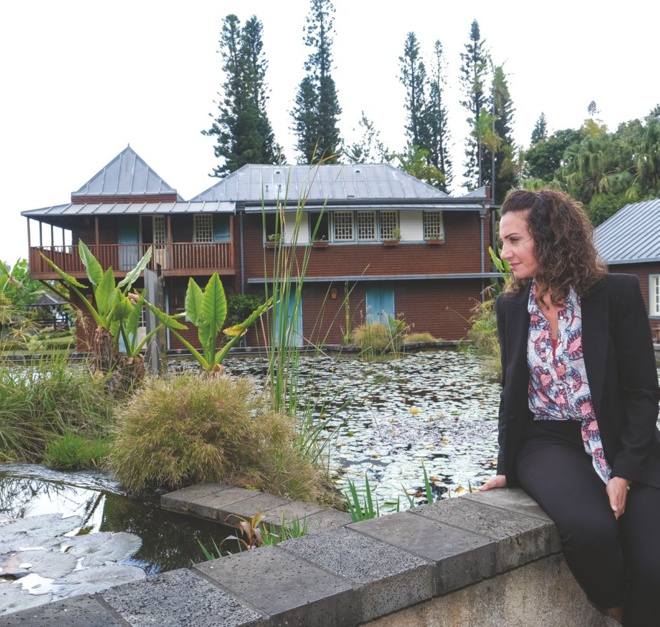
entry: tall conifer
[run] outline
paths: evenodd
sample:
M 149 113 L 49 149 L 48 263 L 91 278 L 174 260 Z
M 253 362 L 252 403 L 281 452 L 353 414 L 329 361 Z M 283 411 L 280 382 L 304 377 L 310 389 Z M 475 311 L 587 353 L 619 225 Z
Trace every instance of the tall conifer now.
M 293 129 L 297 136 L 296 147 L 302 163 L 313 163 L 323 159 L 325 163 L 336 163 L 341 142 L 338 126 L 338 119 L 341 113 L 335 84 L 332 75 L 332 56 L 331 52 L 334 17 L 334 7 L 331 0 L 311 0 L 311 5 L 305 28 L 305 42 L 312 50 L 304 66 L 306 73 L 299 86 L 294 108 L 291 114 L 294 124 Z
M 446 84 L 445 67 L 442 45 L 439 40 L 434 43 L 434 63 L 430 80 L 429 97 L 426 119 L 428 127 L 429 143 L 428 147 L 430 164 L 436 167 L 443 174 L 444 179 L 439 186 L 441 190 L 447 192 L 453 178 L 452 162 L 449 153 L 450 134 L 448 127 L 448 117 L 445 98 L 445 88 Z
M 268 97 L 265 75 L 267 67 L 262 48 L 262 25 L 255 16 L 251 17 L 242 29 L 239 19 L 234 15 L 228 15 L 223 21 L 220 42 L 220 52 L 223 62 L 222 69 L 226 77 L 219 94 L 218 113 L 215 118 L 212 113 L 213 122 L 210 129 L 201 132 L 205 135 L 217 138 L 213 153 L 222 161 L 213 170 L 212 176 L 222 177 L 249 163 L 275 163 L 278 157 L 271 125 L 266 112 Z

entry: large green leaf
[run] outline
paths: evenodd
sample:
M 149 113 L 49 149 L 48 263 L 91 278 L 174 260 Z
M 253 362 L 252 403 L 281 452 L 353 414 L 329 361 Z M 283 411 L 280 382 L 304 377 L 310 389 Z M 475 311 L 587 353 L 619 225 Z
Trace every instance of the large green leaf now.
M 145 254 L 131 271 L 127 273 L 126 277 L 116 286 L 121 289 L 125 287 L 124 292 L 128 292 L 141 273 L 146 267 L 151 259 L 152 255 L 152 248 L 149 246 Z
M 68 285 L 82 289 L 86 289 L 87 287 L 79 282 L 73 276 L 69 275 L 62 270 L 51 260 L 42 253 L 40 253 L 42 259 L 48 263 L 63 280 Z
M 86 269 L 87 275 L 90 281 L 94 287 L 98 286 L 104 276 L 103 270 L 100 264 L 82 240 L 79 240 L 78 251 L 81 260 Z
M 95 289 L 95 297 L 98 311 L 101 317 L 105 319 L 107 318 L 110 312 L 117 293 L 115 286 L 114 274 L 112 268 L 108 268 L 104 274 L 101 280 Z
M 176 316 L 171 315 L 164 312 L 159 309 L 144 299 L 144 303 L 150 311 L 152 311 L 158 320 L 167 328 L 171 330 L 177 329 L 180 330 L 186 330 L 189 328 L 178 321 Z
M 185 299 L 186 316 L 194 326 L 199 326 L 202 322 L 202 308 L 203 294 L 201 289 L 191 276 L 189 281 Z
M 218 332 L 222 327 L 226 318 L 227 312 L 227 301 L 222 283 L 217 273 L 214 273 L 207 284 L 203 295 L 202 306 L 202 316 L 204 323 L 208 324 Z

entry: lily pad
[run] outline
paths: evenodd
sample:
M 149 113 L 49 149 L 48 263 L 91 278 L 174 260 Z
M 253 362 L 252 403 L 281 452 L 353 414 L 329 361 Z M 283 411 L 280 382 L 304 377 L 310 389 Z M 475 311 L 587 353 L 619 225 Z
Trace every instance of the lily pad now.
M 58 582 L 66 585 L 67 596 L 71 596 L 83 594 L 92 594 L 114 586 L 139 580 L 146 578 L 145 572 L 139 567 L 120 564 L 108 564 L 106 565 L 83 569 L 72 573 Z
M 58 514 L 44 514 L 20 519 L 7 523 L 2 526 L 3 541 L 7 534 L 25 534 L 33 539 L 30 541 L 34 544 L 34 539 L 44 538 L 53 538 L 57 536 L 62 535 L 75 529 L 82 524 L 82 518 L 74 516 L 63 518 Z
M 52 594 L 37 595 L 33 595 L 23 589 L 18 582 L 11 583 L 5 582 L 0 582 L 0 616 L 22 610 L 36 607 L 50 602 L 52 599 Z
M 112 533 L 108 531 L 86 535 L 67 538 L 65 545 L 70 547 L 66 552 L 75 557 L 84 557 L 83 568 L 103 565 L 107 562 L 116 562 L 129 558 L 139 551 L 142 542 L 139 536 L 125 532 Z
M 77 560 L 75 556 L 60 552 L 40 550 L 24 551 L 0 556 L 0 573 L 4 576 L 22 576 L 26 573 L 35 573 L 45 577 L 58 579 L 67 575 L 75 569 Z

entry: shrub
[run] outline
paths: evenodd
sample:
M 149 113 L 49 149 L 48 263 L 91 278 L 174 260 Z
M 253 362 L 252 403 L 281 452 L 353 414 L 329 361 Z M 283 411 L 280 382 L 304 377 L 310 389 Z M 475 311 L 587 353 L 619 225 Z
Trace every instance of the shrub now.
M 267 409 L 267 400 L 255 393 L 250 382 L 226 377 L 198 377 L 182 375 L 170 380 L 151 379 L 117 414 L 116 437 L 111 447 L 108 466 L 129 491 L 136 492 L 158 487 L 173 489 L 196 483 L 219 482 L 258 489 L 273 494 L 311 501 L 321 497 L 324 475 L 300 452 L 298 435 L 291 417 Z
M 101 463 L 108 454 L 109 450 L 109 440 L 101 438 L 90 440 L 67 429 L 64 435 L 48 445 L 44 458 L 45 464 L 50 467 L 62 470 L 79 470 L 99 467 Z
M 262 297 L 252 294 L 248 294 L 234 293 L 227 298 L 227 316 L 224 325 L 230 327 L 240 324 L 245 320 L 264 302 Z
M 105 433 L 112 418 L 113 403 L 102 384 L 93 379 L 84 368 L 71 366 L 63 355 L 35 359 L 22 366 L 7 364 L 0 365 L 0 460 L 42 461 L 48 445 L 69 431 L 92 439 Z
M 406 344 L 423 343 L 434 343 L 440 341 L 428 332 L 421 332 L 419 333 L 413 333 L 406 335 L 404 340 Z
M 384 324 L 375 322 L 371 323 L 363 324 L 355 328 L 352 333 L 352 343 L 363 351 L 368 354 L 379 354 L 385 352 L 391 344 L 391 335 L 390 328 Z
M 478 355 L 484 358 L 485 369 L 495 376 L 501 375 L 500 352 L 497 329 L 497 322 L 494 304 L 494 300 L 490 299 L 476 305 L 473 310 L 473 314 L 470 319 L 471 327 L 468 332 L 468 337 L 472 342 L 472 350 Z

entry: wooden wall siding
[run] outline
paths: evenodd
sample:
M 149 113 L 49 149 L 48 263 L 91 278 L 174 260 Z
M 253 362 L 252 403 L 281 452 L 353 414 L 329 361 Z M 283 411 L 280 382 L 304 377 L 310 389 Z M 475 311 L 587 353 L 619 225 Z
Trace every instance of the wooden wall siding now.
M 325 249 L 312 249 L 307 270 L 307 277 L 318 277 L 332 275 L 394 275 L 472 273 L 481 273 L 480 220 L 476 212 L 446 213 L 444 219 L 445 243 L 439 246 L 430 246 L 423 243 L 402 243 L 394 248 L 386 248 L 379 244 L 331 244 Z M 268 267 L 268 275 L 272 277 L 272 268 L 276 255 L 275 250 L 264 250 L 261 216 L 245 216 L 245 272 L 247 277 L 264 276 L 264 254 Z M 488 250 L 490 233 L 488 216 L 484 220 L 485 241 L 484 246 L 486 272 L 491 268 Z M 305 247 L 299 246 L 295 252 L 301 261 Z M 289 246 L 282 250 L 291 251 Z

